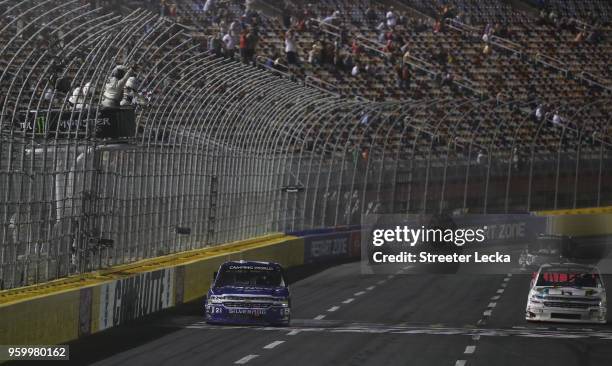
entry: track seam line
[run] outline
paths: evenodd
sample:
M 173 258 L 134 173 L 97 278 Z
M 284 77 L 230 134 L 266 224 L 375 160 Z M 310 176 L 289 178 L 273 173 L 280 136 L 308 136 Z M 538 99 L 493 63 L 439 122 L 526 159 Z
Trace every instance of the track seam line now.
M 275 341 L 263 347 L 265 349 L 272 349 L 276 347 L 285 342 L 286 341 Z
M 234 362 L 234 364 L 245 364 L 249 362 L 249 361 L 258 357 L 260 356 L 256 354 L 250 354 Z

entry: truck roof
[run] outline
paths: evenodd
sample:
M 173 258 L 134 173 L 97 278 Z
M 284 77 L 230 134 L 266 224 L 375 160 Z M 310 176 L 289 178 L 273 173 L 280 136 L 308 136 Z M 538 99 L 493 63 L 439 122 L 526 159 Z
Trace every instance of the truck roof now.
M 225 267 L 230 265 L 245 266 L 265 266 L 278 268 L 282 268 L 283 267 L 279 264 L 275 262 L 257 261 L 251 261 L 242 260 L 238 261 L 228 261 L 224 263 L 223 263 L 222 267 Z

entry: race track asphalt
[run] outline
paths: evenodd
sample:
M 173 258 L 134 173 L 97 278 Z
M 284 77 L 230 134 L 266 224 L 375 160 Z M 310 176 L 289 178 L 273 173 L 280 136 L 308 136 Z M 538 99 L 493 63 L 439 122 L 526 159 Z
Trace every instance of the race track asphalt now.
M 71 365 L 228 365 L 243 364 L 251 366 L 266 365 L 300 366 L 325 365 L 508 365 L 561 366 L 612 365 L 612 325 L 574 325 L 547 323 L 526 324 L 523 314 L 531 276 L 519 272 L 503 275 L 432 274 L 422 275 L 395 274 L 389 275 L 361 275 L 359 263 L 350 263 L 329 268 L 292 284 L 293 316 L 292 324 L 289 328 L 214 326 L 204 324 L 201 302 L 182 305 L 176 309 L 70 343 Z M 605 276 L 609 294 L 612 278 Z

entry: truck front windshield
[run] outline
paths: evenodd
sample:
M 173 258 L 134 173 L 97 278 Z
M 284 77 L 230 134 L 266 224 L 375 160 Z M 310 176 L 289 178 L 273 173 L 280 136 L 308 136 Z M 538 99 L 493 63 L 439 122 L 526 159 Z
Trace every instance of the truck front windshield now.
M 249 287 L 274 287 L 283 286 L 284 283 L 280 269 L 267 267 L 263 268 L 249 267 L 244 266 L 236 267 L 231 266 L 222 270 L 219 275 L 215 284 L 218 287 L 228 286 Z
M 589 288 L 601 287 L 601 282 L 598 274 L 589 272 L 569 271 L 543 271 L 540 275 L 536 284 L 538 286 L 567 287 L 591 287 Z

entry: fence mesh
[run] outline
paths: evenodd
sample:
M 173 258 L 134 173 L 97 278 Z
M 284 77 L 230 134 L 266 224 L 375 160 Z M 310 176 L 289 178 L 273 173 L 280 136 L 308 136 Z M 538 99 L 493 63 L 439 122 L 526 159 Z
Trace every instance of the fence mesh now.
M 605 110 L 610 100 L 598 99 L 571 117 L 577 124 L 560 127 L 549 121 L 533 119 L 531 102 L 502 103 L 470 97 L 410 102 L 376 102 L 346 99 L 298 84 L 278 74 L 210 54 L 180 26 L 142 9 L 119 15 L 80 1 L 39 0 L 0 1 L 0 88 L 0 289 L 14 288 L 138 260 L 248 238 L 272 232 L 359 224 L 362 213 L 509 212 L 606 205 L 612 203 L 610 113 L 593 116 L 592 110 Z M 118 63 L 132 69 L 136 82 L 132 101 L 123 106 L 105 108 L 103 94 Z M 132 121 L 135 130 L 121 138 L 97 134 L 111 119 L 119 132 Z

